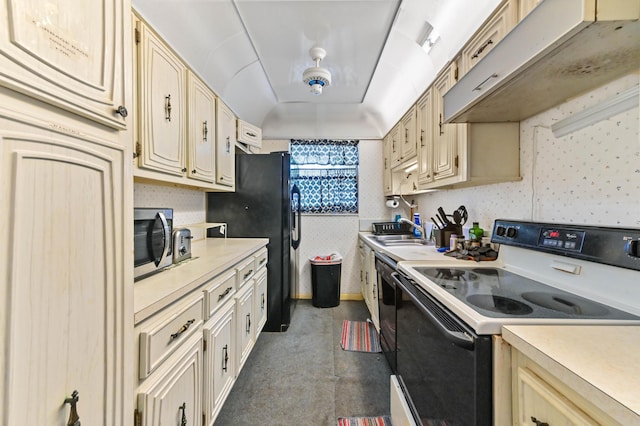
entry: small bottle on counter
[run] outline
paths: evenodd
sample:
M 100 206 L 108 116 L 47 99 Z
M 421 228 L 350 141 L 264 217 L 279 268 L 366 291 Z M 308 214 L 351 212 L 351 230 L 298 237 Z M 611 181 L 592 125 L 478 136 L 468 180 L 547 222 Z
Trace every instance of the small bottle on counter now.
M 484 235 L 484 231 L 483 229 L 479 227 L 479 222 L 473 222 L 473 226 L 469 231 L 469 237 L 471 241 L 476 241 L 480 244 Z
M 457 246 L 458 238 L 457 234 L 451 234 L 450 237 L 449 250 L 452 251 L 453 251 L 457 250 Z
M 414 224 L 415 224 L 419 226 L 421 225 L 420 218 L 420 213 L 414 213 Z M 422 236 L 422 234 L 419 229 L 414 227 L 413 230 L 413 235 L 417 238 L 421 238 Z

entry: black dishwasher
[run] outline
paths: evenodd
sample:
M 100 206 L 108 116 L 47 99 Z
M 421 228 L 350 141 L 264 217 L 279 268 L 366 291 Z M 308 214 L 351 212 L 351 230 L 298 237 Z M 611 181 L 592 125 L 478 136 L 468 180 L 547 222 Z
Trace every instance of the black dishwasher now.
M 377 273 L 378 291 L 379 322 L 380 328 L 380 341 L 383 352 L 394 374 L 396 374 L 397 367 L 396 346 L 396 310 L 401 307 L 402 301 L 402 292 L 396 285 L 391 275 L 395 272 L 397 263 L 391 257 L 379 252 L 375 252 L 375 265 Z

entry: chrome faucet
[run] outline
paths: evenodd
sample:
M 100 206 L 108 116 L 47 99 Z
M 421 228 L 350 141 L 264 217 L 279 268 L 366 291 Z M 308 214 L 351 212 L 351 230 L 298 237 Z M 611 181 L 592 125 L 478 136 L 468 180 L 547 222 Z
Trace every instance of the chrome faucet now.
M 397 223 L 407 223 L 409 224 L 414 228 L 421 232 L 421 239 L 426 239 L 425 229 L 421 226 L 416 224 L 408 219 L 404 218 L 400 218 Z

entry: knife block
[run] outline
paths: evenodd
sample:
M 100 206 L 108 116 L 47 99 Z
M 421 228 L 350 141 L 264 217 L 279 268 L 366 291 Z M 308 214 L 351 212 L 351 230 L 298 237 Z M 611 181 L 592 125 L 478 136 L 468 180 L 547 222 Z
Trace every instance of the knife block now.
M 436 238 L 435 244 L 436 248 L 449 247 L 450 243 L 450 238 L 453 233 L 459 236 L 463 235 L 462 225 L 458 225 L 449 223 L 446 227 L 442 229 L 436 230 L 435 234 Z

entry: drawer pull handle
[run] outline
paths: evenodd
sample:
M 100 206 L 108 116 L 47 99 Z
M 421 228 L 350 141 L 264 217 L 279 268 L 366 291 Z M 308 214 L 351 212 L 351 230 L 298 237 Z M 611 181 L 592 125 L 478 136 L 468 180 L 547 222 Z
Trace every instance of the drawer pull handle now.
M 243 280 L 245 280 L 253 273 L 253 269 L 249 270 L 243 277 Z
M 540 421 L 535 417 L 532 416 L 530 420 L 538 426 L 549 426 L 549 424 L 545 422 Z
M 471 58 L 474 59 L 479 57 L 482 53 L 489 45 L 493 44 L 493 42 L 490 38 L 486 43 L 481 46 L 472 56 Z
M 252 315 L 248 314 L 246 316 L 246 334 L 249 334 L 251 330 L 251 316 Z
M 186 322 L 176 333 L 171 334 L 170 339 L 171 340 L 173 340 L 177 338 L 182 334 L 187 331 L 190 326 L 195 322 L 195 319 L 191 319 Z
M 246 136 L 247 135 L 251 137 L 255 137 L 258 136 L 254 133 L 250 132 L 246 132 Z
M 182 412 L 180 426 L 185 426 L 187 425 L 186 408 L 186 402 L 182 402 L 184 403 L 179 407 L 179 411 L 181 411 Z
M 228 358 L 229 360 L 228 353 L 228 345 L 226 345 L 222 348 L 223 352 L 223 361 L 222 370 L 225 372 L 227 372 L 228 366 Z
M 230 285 L 224 292 L 218 296 L 218 301 L 222 300 L 225 297 L 229 294 L 232 289 L 232 288 Z
M 261 265 L 265 263 L 267 259 L 266 258 L 262 258 L 259 263 L 259 265 Z
M 263 292 L 261 299 L 261 310 L 264 310 L 265 306 L 265 296 Z
M 495 73 L 494 73 L 488 77 L 472 90 L 473 91 L 478 91 L 482 90 L 482 86 L 491 79 L 493 78 L 497 78 L 499 76 Z
M 78 391 L 74 390 L 71 395 L 71 397 L 65 399 L 63 404 L 70 404 L 71 409 L 68 421 L 66 426 L 82 426 L 77 412 L 77 404 L 79 400 Z

